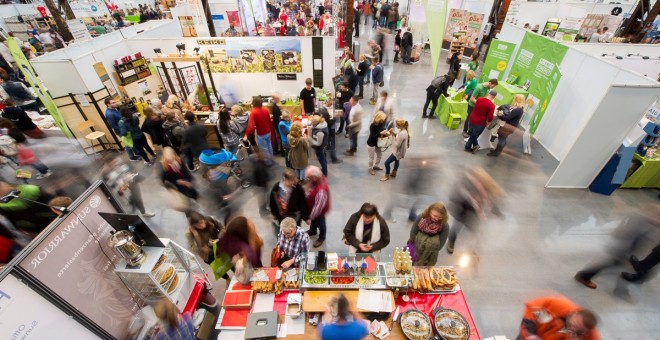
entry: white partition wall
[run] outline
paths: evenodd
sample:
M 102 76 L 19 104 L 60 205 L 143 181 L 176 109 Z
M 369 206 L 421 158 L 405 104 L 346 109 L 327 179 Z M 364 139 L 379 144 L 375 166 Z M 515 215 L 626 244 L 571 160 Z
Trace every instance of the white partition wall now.
M 660 93 L 660 86 L 639 86 L 611 85 L 605 93 L 602 100 L 556 170 L 551 177 L 546 186 L 558 188 L 584 188 L 588 187 L 607 162 L 616 151 L 630 130 L 637 124 L 644 112 L 657 98 Z

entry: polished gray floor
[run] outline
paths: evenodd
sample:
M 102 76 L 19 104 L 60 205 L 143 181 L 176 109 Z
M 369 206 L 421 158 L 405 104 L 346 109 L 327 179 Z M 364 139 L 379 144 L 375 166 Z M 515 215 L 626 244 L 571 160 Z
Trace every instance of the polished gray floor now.
M 464 142 L 459 130 L 450 131 L 437 120 L 421 119 L 421 110 L 425 97 L 425 89 L 432 77 L 429 56 L 416 65 L 394 64 L 390 61 L 386 66 L 387 80 L 386 89 L 396 97 L 398 108 L 395 116 L 408 120 L 411 125 L 411 145 L 408 156 L 401 163 L 400 176 L 385 183 L 379 181 L 380 173 L 373 177 L 367 172 L 366 129 L 360 134 L 358 151 L 354 157 L 342 157 L 345 163 L 329 166 L 329 181 L 332 193 L 332 210 L 328 216 L 328 236 L 324 249 L 341 252 L 347 250 L 341 239 L 341 231 L 350 214 L 354 213 L 364 201 L 374 202 L 383 210 L 393 202 L 403 207 L 395 209 L 388 222 L 393 239 L 385 254 L 406 243 L 410 226 L 407 218 L 412 199 L 402 194 L 412 159 L 420 157 L 430 161 L 433 176 L 425 179 L 426 195 L 422 197 L 424 204 L 434 201 L 445 201 L 455 179 L 465 168 L 480 167 L 486 168 L 507 192 L 502 204 L 503 218 L 490 217 L 480 228 L 478 235 L 460 234 L 454 255 L 448 255 L 443 248 L 438 264 L 458 266 L 459 278 L 482 338 L 501 334 L 515 339 L 525 300 L 550 294 L 563 294 L 583 306 L 593 309 L 601 318 L 599 327 L 604 339 L 657 339 L 660 332 L 660 283 L 656 280 L 629 287 L 631 296 L 637 301 L 632 303 L 612 295 L 620 269 L 604 272 L 594 280 L 600 285 L 596 291 L 585 288 L 573 280 L 573 275 L 587 264 L 606 255 L 611 232 L 626 213 L 639 207 L 643 202 L 657 204 L 657 192 L 650 190 L 619 190 L 609 197 L 591 193 L 584 190 L 545 189 L 544 185 L 557 165 L 556 161 L 535 142 L 532 156 L 522 155 L 520 138 L 512 138 L 504 154 L 498 158 L 487 157 L 485 149 L 474 155 L 462 151 Z M 147 179 L 143 189 L 147 209 L 157 211 L 149 223 L 161 237 L 169 237 L 183 244 L 187 225 L 183 214 L 168 209 L 157 174 L 157 165 L 147 169 L 139 165 Z M 266 244 L 262 255 L 265 264 L 275 242 L 270 219 L 259 214 L 259 191 L 252 187 L 240 196 L 241 213 L 255 221 Z M 276 178 L 281 172 L 284 158 L 278 157 L 272 171 Z M 338 135 L 338 151 L 346 150 L 349 141 Z M 213 212 L 211 200 L 201 199 L 203 210 Z M 369 114 L 373 109 L 365 98 L 361 103 Z M 222 283 L 217 283 L 216 295 L 222 295 Z M 197 183 L 199 190 L 205 191 L 201 177 Z M 362 46 L 366 44 L 367 32 L 362 32 Z M 477 246 L 478 258 L 472 253 L 473 245 Z M 441 72 L 446 72 L 446 64 L 441 62 Z M 371 114 L 363 119 L 366 126 Z

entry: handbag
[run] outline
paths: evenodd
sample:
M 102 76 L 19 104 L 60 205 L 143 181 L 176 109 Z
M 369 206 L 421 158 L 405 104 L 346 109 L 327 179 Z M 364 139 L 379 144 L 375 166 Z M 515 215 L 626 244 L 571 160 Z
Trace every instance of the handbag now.
M 271 262 L 270 266 L 273 267 L 277 267 L 284 254 L 280 247 L 279 243 L 272 251 L 271 254 Z
M 407 243 L 406 246 L 407 247 L 411 257 L 411 261 L 412 260 L 414 264 L 414 262 L 416 259 L 416 250 L 415 246 L 414 241 L 411 241 Z
M 377 85 L 380 87 L 384 87 L 384 80 L 383 80 Z
M 498 131 L 498 135 L 500 135 L 504 137 L 508 137 L 510 135 L 514 133 L 517 128 L 514 126 L 510 124 L 506 123 L 505 125 L 500 127 Z
M 17 149 L 17 159 L 19 164 L 22 165 L 29 165 L 33 164 L 37 162 L 37 158 L 33 152 L 28 148 L 18 144 Z
M 380 151 L 385 151 L 392 143 L 392 139 L 388 136 L 389 137 L 379 137 L 377 141 L 377 147 L 382 150 Z
M 227 273 L 232 267 L 232 263 L 231 259 L 227 253 L 223 252 L 218 255 L 217 252 L 217 243 L 213 243 L 213 252 L 214 260 L 210 264 L 210 268 L 211 266 L 215 279 L 217 280 Z
M 250 280 L 254 271 L 252 266 L 245 256 L 241 256 L 237 262 L 235 266 L 236 270 L 234 276 L 238 282 L 245 285 L 250 284 Z
M 130 132 L 127 132 L 127 134 L 123 136 L 121 136 L 121 140 L 123 144 L 127 147 L 132 148 L 134 145 L 132 137 Z

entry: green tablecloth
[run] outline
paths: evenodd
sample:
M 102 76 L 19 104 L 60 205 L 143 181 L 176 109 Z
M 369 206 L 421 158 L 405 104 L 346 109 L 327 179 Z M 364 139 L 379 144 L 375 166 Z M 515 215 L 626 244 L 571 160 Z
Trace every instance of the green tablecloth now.
M 456 113 L 461 115 L 463 121 L 466 119 L 467 115 L 468 102 L 465 100 L 455 100 L 463 97 L 462 90 L 460 96 L 454 88 L 450 88 L 448 92 L 451 96 L 448 98 L 441 94 L 438 101 L 438 106 L 436 110 L 436 115 L 440 120 L 443 125 L 446 125 L 448 120 L 451 113 Z
M 510 104 L 515 94 L 522 94 L 527 98 L 528 92 L 519 87 L 512 85 L 502 81 L 503 82 L 499 82 L 495 89 L 498 93 L 497 97 L 495 98 L 494 103 L 498 106 L 506 104 Z
M 641 165 L 638 169 L 627 178 L 621 186 L 621 188 L 660 188 L 660 159 L 648 160 L 644 159 L 643 157 L 636 153 L 633 162 Z

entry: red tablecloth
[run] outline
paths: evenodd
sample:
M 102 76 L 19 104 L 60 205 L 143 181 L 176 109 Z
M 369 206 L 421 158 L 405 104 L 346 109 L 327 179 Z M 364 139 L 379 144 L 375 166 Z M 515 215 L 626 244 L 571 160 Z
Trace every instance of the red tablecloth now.
M 480 340 L 479 334 L 468 306 L 463 292 L 460 290 L 453 294 L 429 294 L 409 293 L 410 301 L 407 303 L 402 300 L 402 296 L 396 299 L 395 305 L 400 308 L 400 314 L 407 310 L 415 308 L 416 303 L 417 308 L 424 312 L 431 317 L 433 310 L 437 307 L 442 307 L 455 310 L 461 314 L 467 321 L 470 327 L 470 339 Z

